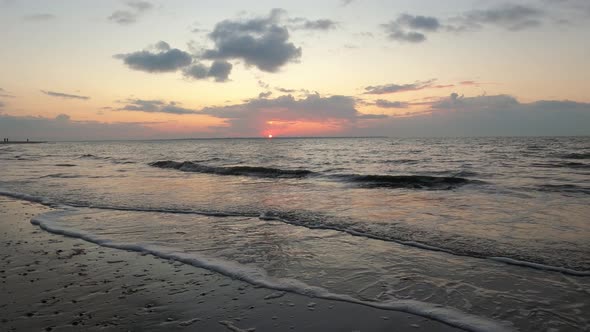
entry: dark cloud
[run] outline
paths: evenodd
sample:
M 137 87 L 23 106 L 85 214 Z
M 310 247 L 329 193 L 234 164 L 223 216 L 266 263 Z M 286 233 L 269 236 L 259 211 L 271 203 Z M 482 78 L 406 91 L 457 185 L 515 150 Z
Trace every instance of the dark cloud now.
M 449 30 L 461 31 L 478 29 L 486 25 L 494 25 L 512 31 L 517 31 L 541 25 L 546 15 L 544 11 L 531 6 L 515 4 L 504 4 L 486 9 L 469 11 L 451 20 L 454 23 L 449 26 Z
M 226 82 L 232 69 L 233 65 L 227 61 L 221 60 L 215 60 L 210 67 L 200 63 L 197 63 L 189 67 L 184 70 L 184 76 L 195 79 L 200 79 L 213 78 L 217 82 Z
M 289 33 L 287 27 L 280 23 L 280 17 L 286 13 L 282 10 L 275 9 L 266 17 L 243 20 L 225 20 L 217 23 L 214 29 L 209 35 L 216 47 L 206 50 L 203 54 L 204 59 L 216 60 L 241 59 L 248 65 L 254 66 L 263 71 L 270 72 L 276 72 L 287 63 L 297 61 L 301 56 L 302 50 L 289 41 Z
M 115 58 L 123 60 L 126 65 L 132 69 L 151 73 L 172 72 L 176 71 L 191 64 L 193 60 L 191 54 L 188 53 L 175 48 L 171 48 L 167 43 L 160 41 L 155 46 L 155 51 L 149 50 L 145 50 L 124 54 L 119 54 L 114 56 Z
M 143 13 L 153 8 L 153 6 L 150 2 L 144 1 L 129 1 L 125 3 L 129 9 L 123 10 L 118 10 L 112 13 L 108 18 L 111 22 L 123 25 L 127 25 L 135 23 Z
M 122 25 L 126 25 L 135 23 L 137 19 L 137 14 L 129 11 L 127 11 L 119 10 L 114 12 L 107 18 L 111 21 Z
M 41 92 L 49 96 L 68 99 L 72 99 L 87 100 L 91 98 L 87 96 L 73 95 L 75 94 L 69 94 L 58 92 L 41 90 Z
M 264 99 L 269 97 L 273 94 L 272 93 L 271 91 L 266 91 L 268 92 L 263 92 L 259 93 L 259 94 L 258 98 L 260 99 Z
M 536 7 L 522 4 L 511 4 L 507 3 L 483 9 L 477 9 L 468 11 L 454 17 L 442 21 L 435 17 L 405 14 L 399 15 L 396 19 L 381 25 L 390 40 L 413 43 L 420 43 L 426 41 L 429 33 L 438 32 L 442 30 L 452 32 L 461 32 L 477 30 L 487 26 L 495 26 L 504 28 L 510 31 L 518 31 L 538 26 L 542 24 L 549 17 L 548 13 Z M 587 0 L 542 0 L 546 2 L 557 3 L 574 3 L 577 5 L 583 1 L 590 4 Z M 588 5 L 589 12 L 590 14 L 590 5 Z
M 324 19 L 310 20 L 303 18 L 296 18 L 289 21 L 295 23 L 291 26 L 295 30 L 309 30 L 326 31 L 336 29 L 338 23 L 332 20 L 328 19 Z
M 6 104 L 1 101 L 0 102 L 0 108 L 3 108 Z
M 402 26 L 409 29 L 425 31 L 437 31 L 441 26 L 441 25 L 438 19 L 434 17 L 420 16 L 421 15 L 415 16 L 407 14 L 403 14 L 398 17 L 399 18 L 395 21 Z
M 409 103 L 400 101 L 389 101 L 381 99 L 377 100 L 376 99 L 375 105 L 381 108 L 407 108 L 409 105 Z
M 435 32 L 440 29 L 441 25 L 438 19 L 434 17 L 416 15 L 402 14 L 395 20 L 381 25 L 387 34 L 389 39 L 397 41 L 415 43 L 424 42 L 427 38 L 425 32 Z
M 10 137 L 15 140 L 23 140 L 27 139 L 36 140 L 87 140 L 110 139 L 133 139 L 153 137 L 158 133 L 148 126 L 152 123 L 104 123 L 93 121 L 73 121 L 67 114 L 61 114 L 54 118 L 37 117 L 29 116 L 13 116 L 0 114 L 0 131 L 4 137 Z
M 340 5 L 343 6 L 343 7 L 348 5 L 352 3 L 355 0 L 340 0 Z
M 150 73 L 173 72 L 178 70 L 182 70 L 185 77 L 193 79 L 203 79 L 212 78 L 217 82 L 227 82 L 233 66 L 229 61 L 221 60 L 214 60 L 209 66 L 197 61 L 193 61 L 193 57 L 190 53 L 174 48 L 164 41 L 160 41 L 144 50 L 125 54 L 118 54 L 113 57 L 123 60 L 126 65 L 133 69 Z
M 42 13 L 40 14 L 36 14 L 25 16 L 23 18 L 24 21 L 33 21 L 31 22 L 40 21 L 46 21 L 53 20 L 57 17 L 56 16 L 52 14 Z
M 391 84 L 375 86 L 371 86 L 365 87 L 365 91 L 364 94 L 376 94 L 374 95 L 389 94 L 409 91 L 413 91 L 422 90 L 428 88 L 432 88 L 435 80 L 429 80 L 427 81 L 417 81 L 413 83 L 409 84 Z
M 121 108 L 117 109 L 119 111 L 133 111 L 151 113 L 165 113 L 178 115 L 193 114 L 198 113 L 194 110 L 189 109 L 180 107 L 178 103 L 174 102 L 165 102 L 161 100 L 152 100 L 132 99 L 128 99 L 123 102 L 127 104 Z

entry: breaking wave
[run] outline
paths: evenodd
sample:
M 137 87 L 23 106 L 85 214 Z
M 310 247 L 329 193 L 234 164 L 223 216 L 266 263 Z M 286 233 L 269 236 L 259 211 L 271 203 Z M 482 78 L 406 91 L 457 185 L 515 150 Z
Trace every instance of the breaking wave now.
M 367 175 L 349 174 L 327 175 L 318 173 L 304 169 L 284 169 L 254 166 L 211 166 L 189 161 L 180 162 L 167 160 L 168 161 L 158 161 L 150 163 L 149 166 L 166 169 L 173 169 L 185 172 L 191 172 L 221 175 L 250 176 L 254 177 L 277 178 L 301 178 L 313 175 L 319 177 L 323 177 L 335 180 L 352 183 L 365 188 L 396 188 L 419 189 L 428 189 L 441 190 L 452 189 L 465 184 L 479 182 L 460 177 L 431 176 L 423 175 Z
M 265 167 L 247 166 L 208 166 L 189 161 L 180 162 L 172 161 L 157 161 L 149 164 L 150 166 L 159 168 L 170 169 L 174 169 L 186 172 L 191 172 L 221 175 L 249 176 L 271 178 L 301 178 L 313 174 L 313 172 L 308 170 L 302 169 L 289 170 Z
M 456 188 L 456 187 L 470 183 L 474 183 L 475 181 L 459 177 L 442 177 L 422 175 L 338 175 L 337 177 L 350 182 L 355 183 L 363 187 L 372 188 L 395 188 L 418 189 L 433 189 L 444 190 Z

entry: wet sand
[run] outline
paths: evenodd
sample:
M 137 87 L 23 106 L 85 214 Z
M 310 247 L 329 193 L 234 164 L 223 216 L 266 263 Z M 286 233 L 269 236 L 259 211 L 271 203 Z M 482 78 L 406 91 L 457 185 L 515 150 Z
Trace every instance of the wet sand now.
M 407 313 L 375 309 L 361 305 L 313 298 L 261 288 L 202 269 L 137 253 L 101 247 L 84 241 L 48 233 L 31 224 L 30 218 L 51 209 L 44 206 L 0 196 L 0 304 L 0 331 L 73 331 L 84 330 L 117 331 L 305 331 L 455 331 L 459 330 L 442 323 Z

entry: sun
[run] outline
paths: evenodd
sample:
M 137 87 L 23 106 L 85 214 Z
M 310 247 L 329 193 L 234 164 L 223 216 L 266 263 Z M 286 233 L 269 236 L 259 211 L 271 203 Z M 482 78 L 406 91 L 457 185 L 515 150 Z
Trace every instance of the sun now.
M 273 138 L 273 136 L 274 135 L 270 134 L 269 133 L 268 138 Z

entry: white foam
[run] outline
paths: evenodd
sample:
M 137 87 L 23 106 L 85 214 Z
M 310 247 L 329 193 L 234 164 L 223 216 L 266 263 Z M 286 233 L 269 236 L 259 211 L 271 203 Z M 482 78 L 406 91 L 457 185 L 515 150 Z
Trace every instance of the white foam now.
M 519 260 L 506 257 L 482 256 L 478 256 L 459 253 L 451 250 L 422 243 L 413 241 L 406 241 L 377 235 L 366 232 L 357 231 L 349 228 L 336 226 L 337 225 L 317 224 L 307 223 L 289 220 L 274 216 L 263 212 L 258 218 L 262 220 L 269 220 L 278 221 L 292 225 L 304 227 L 311 229 L 317 229 L 332 230 L 346 233 L 351 235 L 389 242 L 397 243 L 403 245 L 431 251 L 435 251 L 457 256 L 469 257 L 481 259 L 489 259 L 507 264 L 536 269 L 562 273 L 577 276 L 590 276 L 590 271 L 583 271 L 571 269 L 564 267 L 548 265 L 526 261 Z
M 291 225 L 314 229 L 332 230 L 346 233 L 351 235 L 389 242 L 392 242 L 421 249 L 446 253 L 451 255 L 493 260 L 507 264 L 536 269 L 567 274 L 577 276 L 590 276 L 590 271 L 583 271 L 557 266 L 548 265 L 504 257 L 475 256 L 458 253 L 441 247 L 437 247 L 414 241 L 407 241 L 376 235 L 366 232 L 361 232 L 345 227 L 339 227 L 335 225 L 317 224 L 306 223 L 288 220 L 264 212 L 258 215 L 259 220 L 270 220 L 283 222 Z M 85 205 L 72 204 L 68 206 L 60 204 L 56 204 L 45 198 L 30 195 L 11 191 L 0 188 L 0 195 L 1 195 L 63 209 L 70 207 L 89 208 L 104 210 L 146 212 L 166 213 L 177 214 L 193 214 L 216 217 L 256 217 L 256 213 L 240 213 L 190 210 L 181 210 L 154 208 L 134 208 L 94 205 L 93 204 Z
M 363 301 L 347 295 L 333 293 L 323 288 L 309 285 L 294 279 L 279 279 L 268 276 L 264 270 L 218 259 L 213 259 L 193 253 L 189 254 L 172 248 L 140 243 L 123 243 L 101 238 L 86 232 L 70 229 L 59 224 L 60 218 L 74 214 L 79 210 L 72 207 L 46 213 L 33 218 L 30 222 L 49 232 L 82 239 L 106 247 L 150 254 L 162 258 L 177 261 L 197 267 L 203 268 L 262 287 L 280 291 L 286 291 L 307 296 L 368 306 L 380 309 L 406 312 L 442 322 L 456 327 L 471 331 L 507 331 L 512 330 L 511 325 L 464 313 L 456 309 L 412 300 L 397 300 L 386 302 L 377 302 Z

